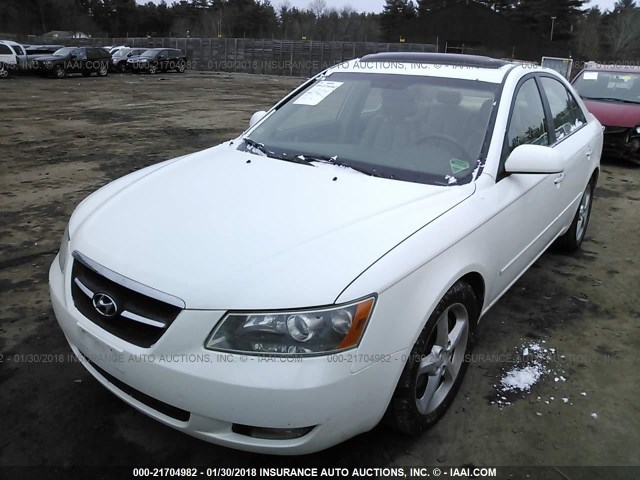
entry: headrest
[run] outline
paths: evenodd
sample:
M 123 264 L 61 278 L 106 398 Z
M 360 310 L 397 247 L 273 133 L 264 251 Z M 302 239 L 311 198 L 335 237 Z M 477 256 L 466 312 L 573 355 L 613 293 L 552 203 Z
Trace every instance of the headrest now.
M 461 92 L 454 90 L 440 90 L 437 94 L 437 102 L 444 104 L 449 104 L 458 105 L 461 103 L 462 97 Z

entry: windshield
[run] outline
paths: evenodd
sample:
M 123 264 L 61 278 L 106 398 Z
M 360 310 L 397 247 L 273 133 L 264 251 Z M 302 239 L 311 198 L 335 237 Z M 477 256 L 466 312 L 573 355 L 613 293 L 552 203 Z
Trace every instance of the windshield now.
M 146 51 L 139 56 L 144 57 L 149 57 L 147 58 L 155 57 L 159 52 L 160 51 L 152 50 L 148 50 Z
M 441 185 L 469 183 L 478 164 L 498 86 L 494 84 L 477 81 L 392 74 L 342 72 L 327 76 L 315 82 L 272 114 L 249 134 L 249 140 L 238 147 L 254 152 L 257 148 L 272 157 L 312 161 L 320 160 L 347 166 L 372 175 L 402 180 Z
M 52 54 L 55 56 L 66 56 L 73 52 L 73 53 L 77 53 L 76 51 L 77 49 L 73 47 L 64 47 L 57 50 Z
M 613 72 L 595 71 L 585 71 L 574 81 L 574 86 L 581 97 L 589 99 L 600 99 L 614 101 L 640 103 L 640 73 Z

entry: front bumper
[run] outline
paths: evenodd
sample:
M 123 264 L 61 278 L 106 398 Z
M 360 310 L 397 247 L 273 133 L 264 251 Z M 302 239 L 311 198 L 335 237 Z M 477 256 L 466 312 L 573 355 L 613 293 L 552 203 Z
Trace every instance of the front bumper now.
M 92 375 L 114 394 L 137 409 L 163 423 L 200 439 L 226 446 L 254 452 L 277 454 L 306 454 L 327 448 L 374 427 L 383 416 L 403 366 L 401 359 L 407 352 L 398 352 L 353 374 L 350 358 L 356 354 L 341 356 L 342 361 L 333 361 L 329 356 L 300 359 L 230 355 L 205 350 L 202 343 L 225 311 L 183 310 L 158 342 L 149 348 L 135 346 L 108 332 L 86 318 L 75 308 L 70 291 L 70 266 L 62 273 L 56 256 L 49 271 L 50 293 L 55 315 L 72 349 Z M 284 429 L 314 427 L 309 433 L 297 438 L 280 440 L 257 438 L 231 430 L 234 425 Z
M 618 127 L 610 127 L 606 126 L 604 132 L 604 136 L 603 153 L 608 156 L 628 159 L 628 158 L 640 160 L 640 135 L 633 129 Z

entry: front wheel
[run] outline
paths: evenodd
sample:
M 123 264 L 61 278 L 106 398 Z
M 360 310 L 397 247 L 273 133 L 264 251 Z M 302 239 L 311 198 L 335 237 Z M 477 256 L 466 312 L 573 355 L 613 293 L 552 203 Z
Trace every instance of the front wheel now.
M 65 68 L 61 65 L 57 65 L 54 70 L 54 74 L 56 78 L 63 78 L 66 76 L 66 72 Z
M 1 62 L 0 63 L 0 78 L 7 78 L 9 74 L 9 70 L 7 65 Z
M 556 245 L 561 249 L 568 252 L 573 252 L 579 249 L 585 237 L 590 217 L 593 200 L 593 195 L 595 187 L 595 183 L 592 179 L 588 184 L 583 193 L 577 210 L 573 220 L 567 232 L 557 239 Z
M 423 432 L 437 422 L 449 406 L 460 386 L 468 365 L 468 358 L 473 342 L 473 332 L 478 316 L 477 299 L 471 286 L 464 282 L 458 282 L 445 294 L 428 320 L 412 350 L 402 373 L 386 414 L 388 422 L 398 431 L 408 434 L 417 434 Z

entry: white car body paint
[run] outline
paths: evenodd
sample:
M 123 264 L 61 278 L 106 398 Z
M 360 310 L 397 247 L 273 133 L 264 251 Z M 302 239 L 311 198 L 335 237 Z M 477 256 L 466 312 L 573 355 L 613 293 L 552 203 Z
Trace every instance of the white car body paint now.
M 83 364 L 109 390 L 147 415 L 196 437 L 219 444 L 251 451 L 278 454 L 298 454 L 318 451 L 373 428 L 383 416 L 403 368 L 405 358 L 437 303 L 453 284 L 468 273 L 483 277 L 482 316 L 571 223 L 586 185 L 599 166 L 602 138 L 602 127 L 575 96 L 589 121 L 555 146 L 566 161 L 563 181 L 555 184 L 556 174 L 511 175 L 499 180 L 500 158 L 515 87 L 524 76 L 541 71 L 571 86 L 553 71 L 508 65 L 498 69 L 465 69 L 449 67 L 398 70 L 395 74 L 464 78 L 504 84 L 485 164 L 473 182 L 464 185 L 438 186 L 371 177 L 343 167 L 325 164 L 312 168 L 235 150 L 236 141 L 139 170 L 102 188 L 79 204 L 69 223 L 70 240 L 63 272 L 55 259 L 50 270 L 50 291 L 55 314 L 74 352 L 92 356 L 93 364 Z M 307 357 L 298 362 L 266 361 L 263 357 L 218 353 L 204 349 L 204 341 L 227 311 L 307 308 L 347 302 L 377 294 L 373 314 L 350 362 L 331 362 L 328 356 Z M 183 300 L 186 306 L 159 341 L 148 348 L 138 347 L 99 327 L 76 310 L 71 294 L 71 268 L 74 250 L 125 277 Z M 298 438 L 283 440 L 260 439 L 232 431 L 232 424 L 284 429 L 316 426 L 310 433 Z M 136 390 L 189 413 L 188 421 L 180 421 L 130 396 L 94 366 Z M 164 362 L 106 360 L 113 353 L 127 357 L 153 354 L 156 359 L 177 354 L 208 356 L 208 361 Z M 355 61 L 335 68 L 360 72 Z M 249 133 L 271 115 L 273 109 L 245 133 Z

